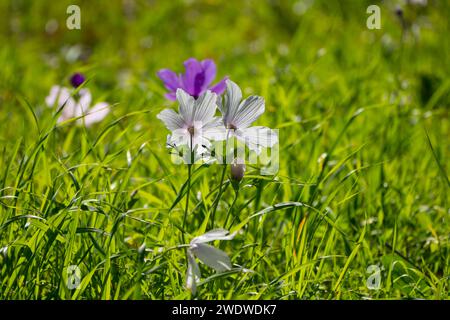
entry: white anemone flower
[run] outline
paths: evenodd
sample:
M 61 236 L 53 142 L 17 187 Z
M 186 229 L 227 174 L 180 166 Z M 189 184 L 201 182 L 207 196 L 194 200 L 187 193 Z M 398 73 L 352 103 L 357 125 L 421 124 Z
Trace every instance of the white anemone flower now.
M 220 141 L 225 139 L 225 131 L 220 117 L 215 117 L 217 96 L 214 92 L 208 91 L 195 100 L 194 98 L 181 89 L 177 89 L 176 93 L 176 97 L 179 104 L 179 112 L 177 113 L 171 109 L 165 109 L 156 116 L 158 117 L 172 133 L 168 137 L 168 145 L 176 145 L 174 146 L 187 145 L 191 151 L 197 146 L 197 151 L 203 153 L 207 148 L 211 146 L 210 140 Z
M 57 107 L 58 109 L 64 106 L 58 119 L 57 122 L 60 123 L 73 118 L 81 118 L 77 120 L 77 124 L 81 125 L 83 124 L 88 127 L 103 120 L 110 111 L 109 103 L 104 102 L 100 102 L 91 107 L 92 97 L 90 91 L 85 88 L 79 90 L 77 94 L 73 95 L 73 89 L 62 87 L 56 85 L 51 88 L 49 95 L 46 98 L 46 104 L 50 107 Z
M 214 229 L 200 236 L 193 238 L 187 251 L 188 265 L 186 279 L 186 287 L 194 294 L 195 294 L 198 282 L 201 276 L 199 267 L 194 257 L 196 257 L 205 264 L 219 272 L 223 272 L 231 269 L 232 265 L 229 257 L 225 252 L 205 243 L 217 240 L 229 240 L 233 239 L 236 233 L 229 234 L 229 231 L 222 229 Z
M 242 101 L 242 92 L 238 85 L 230 80 L 226 81 L 227 88 L 224 97 L 223 103 L 219 103 L 219 108 L 222 114 L 225 128 L 228 129 L 227 136 L 229 138 L 235 137 L 246 144 L 250 150 L 256 151 L 258 155 L 261 151 L 261 147 L 271 147 L 278 143 L 278 137 L 276 132 L 269 128 L 261 126 L 256 126 L 250 127 L 250 125 L 260 117 L 265 112 L 265 103 L 264 98 L 257 96 L 251 96 Z

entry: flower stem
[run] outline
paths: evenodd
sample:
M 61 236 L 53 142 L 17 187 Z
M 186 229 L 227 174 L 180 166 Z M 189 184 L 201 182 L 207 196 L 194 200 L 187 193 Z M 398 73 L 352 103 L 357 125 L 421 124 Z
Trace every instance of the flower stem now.
M 227 214 L 224 225 L 223 226 L 224 229 L 228 230 L 227 227 L 227 223 L 228 221 L 233 208 L 237 200 L 239 192 L 237 191 L 235 191 L 235 196 L 232 203 L 229 208 Z M 230 227 L 230 229 L 234 221 L 234 219 L 233 219 Z
M 218 194 L 215 200 L 214 205 L 213 211 L 211 216 L 211 220 L 212 228 L 214 228 L 215 215 L 220 199 L 222 195 L 223 189 L 223 183 L 226 171 L 227 165 L 225 164 L 223 164 L 223 168 L 220 182 Z
M 188 181 L 186 197 L 185 212 L 184 210 L 183 225 L 182 224 L 183 232 L 183 236 L 185 232 L 186 234 L 186 230 L 185 229 L 188 211 L 189 205 L 189 199 L 191 183 L 190 181 L 191 179 L 191 164 L 188 164 Z M 184 244 L 184 240 L 183 238 L 183 242 Z
M 186 231 L 185 229 L 189 206 L 189 200 L 191 184 L 191 174 L 193 161 L 194 155 L 193 157 L 192 139 L 192 135 L 190 139 L 190 143 L 191 141 L 190 148 L 190 160 L 188 164 L 188 177 L 187 184 L 186 201 L 184 213 L 182 228 L 183 232 L 182 233 L 182 239 L 183 245 L 185 242 L 185 235 Z

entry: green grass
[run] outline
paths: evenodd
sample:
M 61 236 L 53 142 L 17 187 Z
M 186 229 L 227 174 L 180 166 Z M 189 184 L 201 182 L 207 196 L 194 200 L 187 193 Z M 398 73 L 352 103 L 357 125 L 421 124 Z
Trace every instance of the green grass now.
M 406 6 L 404 29 L 394 13 L 392 2 L 366 1 L 303 1 L 312 5 L 302 14 L 301 6 L 290 1 L 99 1 L 80 1 L 82 30 L 70 31 L 65 28 L 66 7 L 74 1 L 22 1 L 1 1 L 0 8 L 0 244 L 0 299 L 391 299 L 406 298 L 449 299 L 450 276 L 449 139 L 450 73 L 449 2 L 429 0 L 427 8 Z M 220 76 L 228 75 L 244 89 L 244 95 L 257 94 L 266 98 L 266 112 L 257 123 L 280 129 L 280 170 L 276 176 L 260 176 L 257 168 L 249 168 L 236 195 L 226 173 L 221 196 L 217 205 L 222 165 L 193 166 L 189 194 L 183 186 L 187 181 L 187 166 L 172 164 L 165 146 L 167 131 L 155 116 L 165 107 L 176 107 L 163 99 L 164 89 L 154 73 L 164 66 L 181 72 L 182 61 L 190 57 L 215 59 Z M 87 129 L 70 122 L 57 126 L 55 112 L 43 104 L 52 84 L 67 85 L 67 78 L 75 71 L 86 73 L 94 98 L 114 104 L 113 111 L 103 122 Z M 233 230 L 241 229 L 233 240 L 214 243 L 228 253 L 235 268 L 219 275 L 201 263 L 202 281 L 195 298 L 184 287 L 187 264 L 182 239 L 185 198 L 189 197 L 185 241 L 224 224 L 229 212 Z M 366 7 L 377 2 L 382 8 L 382 30 L 366 29 Z M 78 291 L 66 286 L 68 265 L 78 265 L 83 279 Z M 366 285 L 369 265 L 381 266 L 381 289 L 369 290 Z M 54 33 L 46 33 L 46 23 L 53 18 L 60 26 Z

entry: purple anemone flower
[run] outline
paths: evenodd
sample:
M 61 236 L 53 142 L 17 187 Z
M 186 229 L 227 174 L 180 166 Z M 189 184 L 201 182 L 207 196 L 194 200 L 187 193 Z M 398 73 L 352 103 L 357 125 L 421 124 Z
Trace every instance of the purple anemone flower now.
M 209 59 L 206 59 L 201 62 L 194 58 L 190 58 L 184 62 L 186 73 L 177 75 L 174 71 L 167 69 L 161 69 L 157 74 L 159 78 L 163 81 L 165 86 L 170 92 L 164 95 L 166 98 L 173 101 L 176 100 L 176 91 L 179 87 L 196 99 L 208 90 L 214 92 L 219 95 L 225 91 L 226 87 L 225 81 L 229 78 L 227 77 L 223 78 L 220 82 L 212 86 L 210 86 L 216 75 L 216 66 L 213 60 Z
M 80 73 L 76 73 L 71 76 L 70 81 L 73 87 L 76 88 L 80 86 L 85 80 L 85 77 Z

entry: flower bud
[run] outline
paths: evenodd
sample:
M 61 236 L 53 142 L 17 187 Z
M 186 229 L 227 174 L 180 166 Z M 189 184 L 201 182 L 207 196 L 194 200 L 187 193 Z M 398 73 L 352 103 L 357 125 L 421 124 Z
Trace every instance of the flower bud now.
M 243 179 L 245 172 L 246 168 L 245 164 L 235 160 L 231 165 L 230 167 L 231 169 L 231 175 L 232 179 L 236 181 L 240 181 Z

